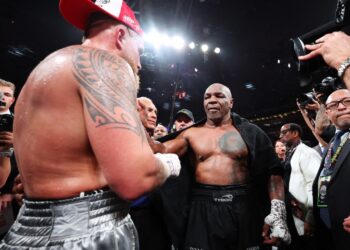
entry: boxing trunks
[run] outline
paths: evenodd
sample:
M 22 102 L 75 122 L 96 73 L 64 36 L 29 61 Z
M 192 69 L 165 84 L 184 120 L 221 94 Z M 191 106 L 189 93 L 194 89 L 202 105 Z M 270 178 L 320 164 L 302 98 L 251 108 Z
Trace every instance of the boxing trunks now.
M 241 211 L 241 206 L 247 191 L 247 185 L 216 186 L 210 185 L 196 184 L 192 193 L 192 200 L 191 200 L 186 234 L 185 245 L 185 250 L 233 250 L 238 249 L 239 241 L 239 218 Z
M 136 229 L 128 213 L 129 209 L 129 203 L 123 200 L 110 190 L 96 190 L 89 192 L 81 193 L 79 197 L 67 199 L 42 201 L 35 200 L 24 200 L 24 203 L 15 222 L 3 240 L 0 244 L 0 249 L 4 250 L 11 249 L 43 249 L 67 249 L 71 250 L 80 249 L 93 250 L 91 249 L 105 250 L 115 249 L 122 250 L 135 250 L 139 249 Z

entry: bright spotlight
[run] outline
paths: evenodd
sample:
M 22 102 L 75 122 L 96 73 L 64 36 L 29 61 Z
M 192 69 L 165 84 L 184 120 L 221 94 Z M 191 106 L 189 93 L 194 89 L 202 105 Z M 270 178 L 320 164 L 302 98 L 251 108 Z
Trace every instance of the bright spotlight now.
M 185 43 L 184 39 L 182 37 L 178 36 L 174 36 L 172 39 L 172 45 L 175 49 L 180 50 L 184 47 Z
M 194 49 L 195 47 L 195 43 L 194 42 L 190 42 L 192 43 L 188 43 L 190 44 L 188 45 L 190 49 Z
M 195 70 L 193 71 L 198 72 L 198 69 L 196 68 L 193 69 Z
M 153 30 L 149 33 L 148 33 L 145 40 L 149 43 L 152 44 L 157 50 L 160 46 L 161 47 L 163 41 L 162 41 L 163 39 L 161 35 L 162 34 L 160 34 L 155 30 Z
M 206 44 L 202 44 L 201 47 L 202 52 L 207 52 L 209 48 L 210 47 Z
M 218 54 L 220 53 L 221 49 L 218 47 L 217 46 L 214 50 L 215 53 Z
M 162 34 L 164 35 L 160 36 L 160 39 L 159 37 L 161 45 L 166 46 L 170 46 L 172 43 L 171 38 L 166 34 Z

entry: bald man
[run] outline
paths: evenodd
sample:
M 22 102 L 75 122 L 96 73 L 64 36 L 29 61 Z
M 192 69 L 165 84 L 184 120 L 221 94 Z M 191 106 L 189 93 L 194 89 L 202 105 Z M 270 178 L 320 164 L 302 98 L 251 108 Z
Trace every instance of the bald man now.
M 142 123 L 147 132 L 152 137 L 157 123 L 157 115 L 158 111 L 152 100 L 146 97 L 139 97 L 138 99 L 137 97 L 138 107 L 138 112 L 139 112 Z
M 331 122 L 336 126 L 336 134 L 329 144 L 329 145 L 313 184 L 313 196 L 314 208 L 316 241 L 318 245 L 316 249 L 324 250 L 328 249 L 341 250 L 345 250 L 349 249 L 350 243 L 350 233 L 348 232 L 350 227 L 349 219 L 350 213 L 350 203 L 348 197 L 350 197 L 350 184 L 349 180 L 350 176 L 350 143 L 349 139 L 350 119 L 350 91 L 346 89 L 341 89 L 333 92 L 328 98 L 326 102 L 326 113 Z
M 176 153 L 180 156 L 189 155 L 194 178 L 191 192 L 190 205 L 184 244 L 184 249 L 202 249 L 221 250 L 244 249 L 262 249 L 263 243 L 262 232 L 264 237 L 264 244 L 277 244 L 281 241 L 289 242 L 290 238 L 285 219 L 284 190 L 281 174 L 282 168 L 270 141 L 267 136 L 261 129 L 234 113 L 230 112 L 233 106 L 233 100 L 230 90 L 222 84 L 214 83 L 207 88 L 204 95 L 204 107 L 207 117 L 205 122 L 195 127 L 191 127 L 183 131 L 174 139 L 161 144 L 152 145 L 155 151 Z M 269 213 L 269 198 L 271 202 L 271 212 Z

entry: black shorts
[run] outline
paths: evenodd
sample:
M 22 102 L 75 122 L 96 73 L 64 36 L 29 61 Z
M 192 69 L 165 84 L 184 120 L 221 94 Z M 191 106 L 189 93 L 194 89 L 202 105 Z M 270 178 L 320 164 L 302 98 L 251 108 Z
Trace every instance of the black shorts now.
M 196 187 L 193 189 L 186 234 L 185 245 L 185 250 L 229 250 L 238 249 L 239 241 L 239 218 L 241 211 L 241 206 L 244 202 L 244 198 L 247 190 L 247 185 L 218 186 L 197 184 Z

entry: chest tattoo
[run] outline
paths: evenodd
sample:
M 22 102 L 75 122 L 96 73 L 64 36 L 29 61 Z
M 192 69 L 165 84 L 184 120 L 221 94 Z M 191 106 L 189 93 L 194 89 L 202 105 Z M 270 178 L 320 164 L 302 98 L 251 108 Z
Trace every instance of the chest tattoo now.
M 224 153 L 237 153 L 245 149 L 245 145 L 238 132 L 232 131 L 226 133 L 219 138 L 219 146 L 220 150 Z

